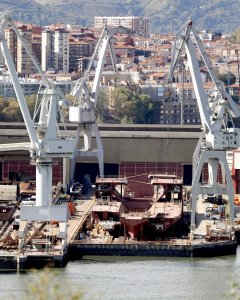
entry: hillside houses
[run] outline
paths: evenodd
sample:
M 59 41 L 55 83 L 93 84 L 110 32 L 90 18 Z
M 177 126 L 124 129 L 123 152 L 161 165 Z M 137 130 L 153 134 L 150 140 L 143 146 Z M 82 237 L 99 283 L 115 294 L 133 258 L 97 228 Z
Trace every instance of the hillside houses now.
M 101 88 L 105 89 L 113 89 L 117 86 L 133 87 L 138 91 L 148 94 L 154 102 L 159 102 L 159 123 L 178 123 L 199 124 L 198 111 L 187 60 L 182 55 L 174 73 L 174 81 L 171 87 L 167 85 L 167 78 L 171 61 L 174 35 L 160 34 L 141 35 L 131 31 L 114 30 L 114 45 L 117 67 L 119 72 L 117 76 L 113 75 L 111 64 L 110 53 L 107 52 Z M 91 28 L 60 23 L 42 27 L 21 23 L 17 25 L 24 33 L 33 52 L 48 76 L 61 81 L 75 80 L 82 76 L 94 51 L 96 44 L 101 33 L 101 28 Z M 231 73 L 236 79 L 236 83 L 228 83 L 229 92 L 237 99 L 239 94 L 239 64 L 240 46 L 231 43 L 221 35 L 205 31 L 200 34 L 207 54 L 215 71 L 226 76 Z M 26 57 L 21 54 L 21 46 L 11 30 L 6 30 L 6 38 L 18 72 L 21 77 L 25 76 L 36 79 L 35 69 L 29 63 L 26 70 Z M 207 90 L 211 79 L 201 57 L 198 54 L 201 74 Z M 5 93 L 6 79 L 4 84 L 0 82 L 0 92 L 6 99 L 10 92 Z M 0 52 L 1 75 L 7 75 L 3 58 Z M 93 72 L 90 77 L 90 82 L 93 77 Z

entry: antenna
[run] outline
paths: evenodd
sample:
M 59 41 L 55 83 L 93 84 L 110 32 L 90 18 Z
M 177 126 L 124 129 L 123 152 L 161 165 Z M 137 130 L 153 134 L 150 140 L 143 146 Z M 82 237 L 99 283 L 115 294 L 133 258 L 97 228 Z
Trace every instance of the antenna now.
M 41 7 L 39 3 L 37 5 L 36 18 L 37 16 L 37 25 L 40 26 L 40 25 L 41 21 L 40 23 L 41 15 Z

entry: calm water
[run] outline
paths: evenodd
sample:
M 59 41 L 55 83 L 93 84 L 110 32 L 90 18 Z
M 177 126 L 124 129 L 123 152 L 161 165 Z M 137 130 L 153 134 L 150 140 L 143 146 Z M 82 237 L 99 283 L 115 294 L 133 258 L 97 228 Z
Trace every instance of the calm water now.
M 149 299 L 205 299 L 230 299 L 226 296 L 230 291 L 232 282 L 240 282 L 240 247 L 236 256 L 230 256 L 207 259 L 173 258 L 154 258 L 156 259 L 109 257 L 87 257 L 82 261 L 74 262 L 70 262 L 67 267 L 58 271 L 51 283 L 58 282 L 63 290 L 69 289 L 83 291 L 84 295 L 84 299 L 119 300 L 126 299 L 132 300 Z M 24 299 L 28 289 L 28 283 L 39 276 L 40 271 L 21 274 L 15 273 L 0 273 L 0 299 Z

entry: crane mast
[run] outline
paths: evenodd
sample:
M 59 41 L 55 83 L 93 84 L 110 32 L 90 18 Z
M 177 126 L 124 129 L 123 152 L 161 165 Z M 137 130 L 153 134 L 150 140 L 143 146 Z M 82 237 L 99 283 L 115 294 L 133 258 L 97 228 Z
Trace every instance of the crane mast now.
M 186 24 L 176 35 L 173 47 L 172 58 L 168 81 L 170 85 L 173 81 L 173 74 L 179 59 L 180 55 L 185 47 L 187 59 L 199 110 L 202 127 L 202 132 L 193 156 L 193 170 L 191 214 L 191 231 L 193 237 L 195 226 L 195 219 L 197 199 L 202 194 L 222 194 L 227 195 L 230 214 L 230 226 L 234 225 L 234 190 L 230 172 L 226 157 L 226 151 L 238 148 L 240 144 L 240 140 L 239 129 L 234 127 L 233 118 L 240 116 L 240 112 L 237 106 L 231 97 L 226 91 L 223 83 L 217 79 L 212 66 L 193 24 L 191 18 Z M 205 91 L 198 61 L 197 50 L 207 69 L 214 86 L 209 95 Z M 204 163 L 208 163 L 208 184 L 202 185 L 200 181 L 202 170 Z M 220 164 L 223 184 L 217 183 L 217 177 Z
M 0 15 L 0 42 L 1 48 L 13 85 L 30 140 L 30 146 L 29 150 L 32 163 L 36 165 L 36 205 L 32 206 L 21 205 L 20 217 L 21 221 L 59 221 L 59 236 L 62 240 L 63 249 L 66 244 L 68 211 L 67 206 L 54 206 L 52 202 L 52 167 L 54 158 L 58 158 L 73 157 L 74 147 L 74 139 L 70 137 L 61 135 L 57 122 L 60 111 L 60 102 L 65 99 L 59 89 L 55 87 L 54 83 L 47 80 L 34 57 L 23 38 L 18 31 L 13 21 L 10 16 L 9 12 L 5 12 Z M 42 75 L 43 87 L 41 94 L 40 104 L 35 115 L 35 119 L 31 118 L 17 74 L 5 37 L 5 30 L 6 26 L 12 28 L 19 39 L 20 39 L 25 50 L 31 59 L 38 72 Z M 24 229 L 19 231 L 20 243 L 20 248 L 24 246 L 24 241 L 27 224 Z
M 89 62 L 88 67 L 82 78 L 77 81 L 71 93 L 76 99 L 74 105 L 69 107 L 69 118 L 70 122 L 78 123 L 78 128 L 75 143 L 75 159 L 77 156 L 94 157 L 98 158 L 100 176 L 104 176 L 104 154 L 103 147 L 96 120 L 95 110 L 97 105 L 99 89 L 105 61 L 107 50 L 109 50 L 114 71 L 116 74 L 115 58 L 113 44 L 113 37 L 108 28 L 104 26 L 93 54 Z M 98 57 L 98 61 L 91 89 L 89 88 L 88 79 L 89 74 L 97 57 Z M 77 146 L 79 141 L 79 135 L 81 131 L 83 132 L 84 146 L 81 150 L 77 150 Z M 96 139 L 97 149 L 92 149 L 92 137 L 94 133 Z M 71 170 L 71 180 L 74 176 L 74 172 L 75 160 L 73 160 Z

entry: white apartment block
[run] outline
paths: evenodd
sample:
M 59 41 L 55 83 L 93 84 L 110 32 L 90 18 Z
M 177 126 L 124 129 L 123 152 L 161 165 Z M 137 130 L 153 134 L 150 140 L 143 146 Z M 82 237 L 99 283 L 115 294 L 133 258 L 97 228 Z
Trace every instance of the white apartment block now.
M 52 70 L 65 72 L 69 72 L 69 32 L 64 29 L 58 29 L 51 30 L 47 30 L 42 32 L 42 70 L 45 71 Z
M 144 17 L 131 16 L 123 17 L 106 17 L 108 16 L 101 17 L 97 16 L 99 17 L 95 17 L 95 28 L 102 28 L 105 24 L 110 27 L 124 27 L 136 33 L 144 36 L 148 36 L 149 32 L 148 33 L 149 27 L 149 19 Z

